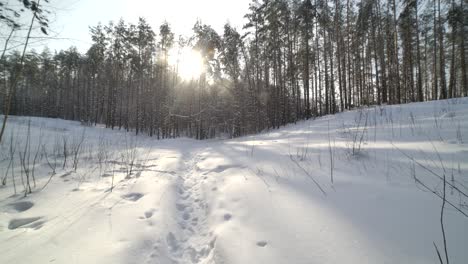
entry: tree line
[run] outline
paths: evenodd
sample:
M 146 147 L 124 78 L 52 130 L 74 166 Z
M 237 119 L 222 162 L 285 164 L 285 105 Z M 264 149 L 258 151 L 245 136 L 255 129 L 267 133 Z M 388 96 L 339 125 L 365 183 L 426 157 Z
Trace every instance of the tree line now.
M 89 28 L 93 44 L 84 55 L 74 47 L 53 53 L 46 48 L 40 53 L 31 50 L 25 55 L 23 71 L 16 70 L 22 55 L 16 51 L 2 57 L 0 65 L 1 100 L 3 112 L 10 93 L 10 82 L 18 78 L 18 86 L 12 100 L 11 114 L 61 118 L 80 121 L 88 125 L 102 124 L 113 129 L 123 129 L 160 138 L 186 136 L 202 139 L 224 136 L 235 137 L 279 127 L 297 121 L 371 105 L 408 103 L 468 96 L 468 88 L 465 45 L 468 25 L 468 4 L 463 0 L 332 0 L 253 0 L 245 17 L 246 24 L 240 30 L 227 23 L 219 34 L 209 25 L 197 20 L 190 37 L 175 37 L 168 23 L 163 23 L 156 33 L 143 17 L 134 25 L 123 20 Z M 178 75 L 178 66 L 167 62 L 171 50 L 176 50 L 189 46 L 201 54 L 205 70 L 197 79 L 185 80 Z

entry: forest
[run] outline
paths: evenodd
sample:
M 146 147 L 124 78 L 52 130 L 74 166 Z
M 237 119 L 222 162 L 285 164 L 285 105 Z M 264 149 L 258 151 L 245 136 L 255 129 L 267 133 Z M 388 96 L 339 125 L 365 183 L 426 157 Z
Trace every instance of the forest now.
M 252 0 L 242 28 L 236 28 L 227 23 L 221 33 L 201 21 L 194 21 L 192 36 L 178 36 L 167 22 L 153 29 L 143 17 L 135 25 L 122 20 L 89 27 L 93 45 L 83 54 L 74 47 L 54 52 L 45 47 L 43 51 L 27 50 L 24 59 L 20 50 L 7 48 L 7 38 L 0 62 L 1 109 L 6 114 L 57 118 L 79 121 L 87 125 L 103 124 L 107 127 L 162 138 L 170 138 L 184 136 L 200 139 L 220 137 L 237 137 L 279 127 L 302 120 L 372 105 L 409 103 L 468 96 L 466 40 L 468 25 L 468 4 L 463 0 L 361 0 L 303 0 Z M 169 57 L 187 47 L 199 53 L 204 67 L 198 76 L 187 79 L 180 76 L 178 63 L 169 63 Z M 11 34 L 19 27 L 1 15 Z

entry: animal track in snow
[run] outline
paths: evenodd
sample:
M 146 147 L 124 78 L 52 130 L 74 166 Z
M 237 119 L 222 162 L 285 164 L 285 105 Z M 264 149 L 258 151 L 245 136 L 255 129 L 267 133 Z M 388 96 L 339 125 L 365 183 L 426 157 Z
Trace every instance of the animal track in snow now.
M 36 222 L 42 218 L 43 217 L 31 217 L 29 218 L 18 218 L 10 220 L 8 227 L 8 229 L 13 230 L 22 227 L 27 228 L 40 229 L 45 222 L 46 221 L 42 221 Z
M 23 212 L 27 210 L 28 210 L 34 206 L 34 203 L 33 203 L 29 201 L 19 201 L 7 205 L 7 212 Z
M 141 193 L 133 192 L 135 193 L 131 193 L 120 196 L 124 199 L 135 202 L 140 199 L 145 195 Z

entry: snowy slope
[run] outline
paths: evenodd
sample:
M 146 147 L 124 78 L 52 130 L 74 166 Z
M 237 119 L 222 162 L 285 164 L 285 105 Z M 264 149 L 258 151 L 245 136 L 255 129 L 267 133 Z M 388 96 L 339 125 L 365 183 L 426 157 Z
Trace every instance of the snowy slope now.
M 438 263 L 433 241 L 443 251 L 440 218 L 442 183 L 439 177 L 445 174 L 449 185 L 446 189 L 448 201 L 459 210 L 447 204 L 444 217 L 450 263 L 468 263 L 468 217 L 462 215 L 468 213 L 466 194 L 468 190 L 468 98 L 453 100 L 371 108 L 319 118 L 262 134 L 230 140 L 195 141 L 190 139 L 156 140 L 98 127 L 85 127 L 76 122 L 39 118 L 13 117 L 9 124 L 6 138 L 0 147 L 0 178 L 8 171 L 6 185 L 0 188 L 0 263 L 305 263 Z M 29 119 L 31 123 L 31 143 L 30 170 L 37 150 L 35 170 L 36 188 L 24 198 L 19 153 L 25 150 Z M 73 150 L 80 142 L 84 139 L 79 151 L 77 170 L 73 168 Z M 16 145 L 13 165 L 9 166 L 11 141 Z M 63 169 L 63 146 L 65 141 L 70 153 Z M 15 176 L 16 196 L 14 192 L 11 166 Z M 56 162 L 56 174 L 50 179 L 52 168 Z M 112 176 L 115 186 L 111 192 Z

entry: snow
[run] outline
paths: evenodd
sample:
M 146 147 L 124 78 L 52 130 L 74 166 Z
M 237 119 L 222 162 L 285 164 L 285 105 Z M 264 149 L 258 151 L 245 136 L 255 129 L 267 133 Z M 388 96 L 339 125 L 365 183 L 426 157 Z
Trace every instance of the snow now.
M 433 243 L 443 252 L 443 246 L 440 222 L 441 199 L 423 187 L 421 183 L 441 194 L 442 182 L 437 176 L 446 175 L 448 181 L 466 194 L 468 183 L 468 98 L 362 109 L 302 122 L 260 134 L 235 139 L 198 141 L 184 138 L 160 140 L 99 127 L 86 127 L 76 122 L 45 118 L 13 117 L 9 121 L 5 139 L 0 146 L 0 178 L 4 176 L 8 168 L 11 135 L 17 146 L 13 164 L 17 193 L 15 196 L 10 167 L 6 185 L 0 188 L 0 263 L 305 263 L 438 263 Z M 447 204 L 444 217 L 450 263 L 466 263 L 468 259 L 468 218 Z M 24 151 L 29 121 L 31 129 L 31 167 L 39 143 L 45 147 L 38 156 L 35 167 L 36 187 L 25 198 L 21 176 L 19 153 Z M 468 212 L 466 197 L 448 185 L 446 199 L 463 211 Z M 65 139 L 70 150 L 80 142 L 84 138 L 75 172 L 71 153 L 63 169 L 63 143 Z M 56 174 L 50 179 L 52 170 L 43 153 L 48 153 L 49 162 L 57 163 Z M 53 159 L 54 147 L 57 158 Z

